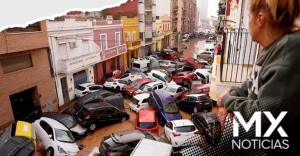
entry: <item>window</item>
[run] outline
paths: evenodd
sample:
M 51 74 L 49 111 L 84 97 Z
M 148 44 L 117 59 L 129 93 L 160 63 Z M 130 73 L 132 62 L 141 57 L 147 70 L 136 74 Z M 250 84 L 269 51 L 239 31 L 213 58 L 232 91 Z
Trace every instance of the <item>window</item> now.
M 140 64 L 135 63 L 134 62 L 132 66 L 136 68 L 140 68 Z
M 170 129 L 173 130 L 173 125 L 170 121 L 166 126 Z
M 5 74 L 21 70 L 28 68 L 33 67 L 31 56 L 30 54 L 28 55 L 26 55 L 4 59 L 0 60 L 0 62 L 2 66 L 3 73 Z
M 184 132 L 182 133 L 188 132 L 192 132 L 196 130 L 195 126 L 185 126 L 181 127 L 175 127 L 175 131 L 178 132 Z
M 120 45 L 120 32 L 116 32 L 115 35 L 115 41 L 116 41 L 115 45 L 118 46 Z
M 116 114 L 118 111 L 116 109 L 112 108 L 106 108 L 106 114 Z
M 194 93 L 196 94 L 202 94 L 204 92 L 201 90 L 199 90 Z
M 205 92 L 209 92 L 210 89 L 206 88 L 207 89 L 203 89 L 204 94 Z
M 159 106 L 162 107 L 162 103 L 158 95 L 156 94 L 154 94 L 154 96 L 156 100 L 157 101 Z
M 87 88 L 81 86 L 78 86 L 75 88 L 81 91 L 83 91 Z
M 102 88 L 99 86 L 93 86 L 88 88 L 92 91 L 93 90 L 98 90 Z
M 136 32 L 134 30 L 132 33 L 132 41 L 136 41 Z
M 41 31 L 40 22 L 36 22 L 36 23 L 31 24 L 24 28 L 19 27 L 9 28 L 7 29 L 7 33 L 19 33 L 28 32 L 32 32 Z
M 126 41 L 130 41 L 130 32 L 125 32 Z
M 107 35 L 106 34 L 104 35 L 100 35 L 101 45 L 101 46 L 103 50 L 107 49 Z
M 57 140 L 61 142 L 70 143 L 75 143 L 75 140 L 72 134 L 69 130 L 65 131 L 67 130 L 55 129 L 56 137 Z
M 49 126 L 48 123 L 44 122 L 46 121 L 41 120 L 40 123 L 40 125 L 45 131 L 46 132 Z
M 143 33 L 139 33 L 139 35 L 140 39 L 144 40 L 143 35 Z
M 158 89 L 162 89 L 163 87 L 163 85 L 158 85 Z
M 209 100 L 209 98 L 205 95 L 201 96 L 199 96 L 198 99 L 201 100 Z
M 174 102 L 168 102 L 170 103 L 166 103 L 165 106 L 165 113 L 171 114 L 175 114 L 179 113 L 179 111 L 176 103 Z
M 98 109 L 95 113 L 94 112 L 95 116 L 102 116 L 106 114 L 106 110 L 104 108 L 100 108 L 102 109 Z
M 148 103 L 149 99 L 150 98 L 147 98 L 143 100 L 142 103 Z

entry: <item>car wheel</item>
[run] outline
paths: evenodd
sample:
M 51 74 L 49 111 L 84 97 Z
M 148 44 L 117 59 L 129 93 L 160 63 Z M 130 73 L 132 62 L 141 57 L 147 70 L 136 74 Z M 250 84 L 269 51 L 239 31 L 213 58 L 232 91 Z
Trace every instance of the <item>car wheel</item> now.
M 164 122 L 162 117 L 160 117 L 159 120 L 159 124 L 162 126 L 164 126 Z
M 49 147 L 46 152 L 46 156 L 54 156 L 54 152 L 53 148 Z
M 116 93 L 120 93 L 120 88 L 119 85 L 116 89 Z
M 194 107 L 193 111 L 194 113 L 198 113 L 198 108 L 196 107 Z
M 188 82 L 185 78 L 183 81 L 183 85 L 186 86 L 188 85 Z
M 89 124 L 88 127 L 90 131 L 94 131 L 96 128 L 96 123 L 93 122 Z
M 127 120 L 126 117 L 122 117 L 121 119 L 121 123 L 127 122 L 125 121 Z

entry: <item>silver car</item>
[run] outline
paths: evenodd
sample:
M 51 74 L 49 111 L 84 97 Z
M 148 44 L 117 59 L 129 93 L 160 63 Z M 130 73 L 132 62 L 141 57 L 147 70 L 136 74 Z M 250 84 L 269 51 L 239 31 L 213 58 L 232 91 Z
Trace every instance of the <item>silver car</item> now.
M 144 138 L 161 142 L 166 143 L 167 143 L 166 140 L 158 135 L 149 132 L 145 132 L 138 130 L 123 130 L 125 131 L 121 131 L 113 133 L 109 136 L 104 136 L 100 145 L 99 150 L 101 156 L 127 156 L 131 154 L 135 147 L 139 142 L 142 138 Z
M 199 57 L 203 59 L 205 59 L 212 60 L 214 55 L 214 52 L 209 51 L 206 51 L 199 53 L 198 56 Z

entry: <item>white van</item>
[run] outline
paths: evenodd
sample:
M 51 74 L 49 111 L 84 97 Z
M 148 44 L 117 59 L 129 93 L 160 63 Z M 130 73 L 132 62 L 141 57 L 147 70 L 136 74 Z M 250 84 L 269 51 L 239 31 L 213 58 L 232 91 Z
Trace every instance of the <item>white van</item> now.
M 141 155 L 148 156 L 171 156 L 173 152 L 173 148 L 172 145 L 165 143 L 152 140 L 148 139 L 142 138 L 136 146 L 135 148 L 130 155 L 131 156 L 143 156 Z
M 167 85 L 176 85 L 176 83 L 168 76 L 166 74 L 156 70 L 151 70 L 151 72 L 146 74 L 148 75 L 147 76 L 153 81 L 161 82 L 166 84 Z
M 150 62 L 150 60 L 139 60 L 141 61 L 136 61 L 132 63 L 132 69 L 137 71 L 144 72 L 149 70 Z

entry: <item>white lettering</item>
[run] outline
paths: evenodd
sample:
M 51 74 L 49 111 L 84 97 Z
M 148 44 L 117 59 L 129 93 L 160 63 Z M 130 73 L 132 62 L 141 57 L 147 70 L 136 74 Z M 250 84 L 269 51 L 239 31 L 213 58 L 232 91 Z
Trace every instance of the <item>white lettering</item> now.
M 262 146 L 264 149 L 269 149 L 270 147 L 270 146 L 267 148 L 264 146 L 264 142 L 267 141 L 270 143 L 270 141 L 268 140 L 263 140 L 262 142 Z
M 246 131 L 247 132 L 249 131 L 251 126 L 252 126 L 254 122 L 255 120 L 256 126 L 256 137 L 261 137 L 261 112 L 255 112 L 248 123 L 247 124 L 241 115 L 240 112 L 234 112 L 235 116 L 237 117 L 239 121 L 242 125 Z M 234 118 L 233 123 L 233 132 L 234 137 L 238 137 L 238 132 L 239 130 L 238 123 Z
M 249 149 L 251 147 L 251 143 L 250 140 L 244 140 L 243 139 L 242 144 L 243 149 Z M 245 141 L 247 141 L 249 145 L 248 147 L 245 147 L 244 144 Z
M 264 112 L 264 113 L 270 121 L 272 124 L 267 131 L 264 136 L 264 137 L 268 137 L 272 134 L 275 129 L 279 124 L 284 117 L 287 113 L 287 112 L 285 111 L 281 112 L 279 116 L 278 116 L 276 120 L 270 112 Z M 281 136 L 282 137 L 288 137 L 288 136 L 282 128 L 280 125 L 279 128 L 277 130 Z
M 233 139 L 232 141 L 232 149 L 234 149 L 234 145 L 235 143 L 236 147 L 238 147 L 239 150 L 240 148 L 240 141 L 239 139 L 239 144 L 237 144 Z

